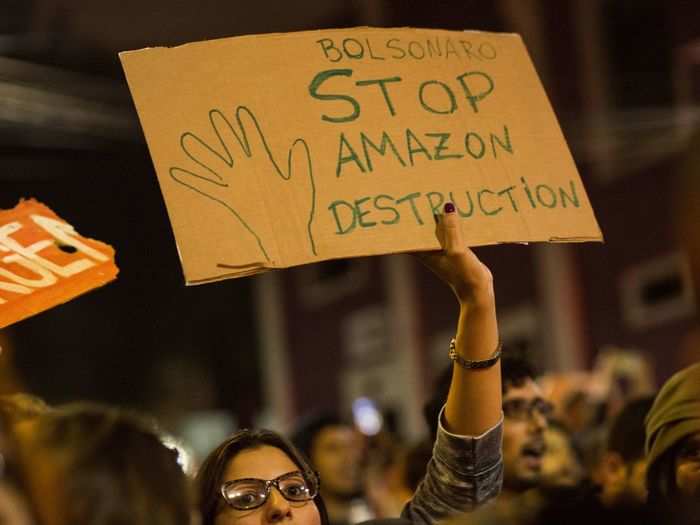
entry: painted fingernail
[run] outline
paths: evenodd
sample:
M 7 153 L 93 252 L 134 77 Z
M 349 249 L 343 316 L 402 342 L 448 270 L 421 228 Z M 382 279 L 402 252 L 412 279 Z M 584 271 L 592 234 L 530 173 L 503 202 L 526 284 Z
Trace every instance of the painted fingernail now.
M 447 213 L 452 213 L 455 211 L 455 207 L 453 203 L 449 202 L 444 205 L 444 212 Z

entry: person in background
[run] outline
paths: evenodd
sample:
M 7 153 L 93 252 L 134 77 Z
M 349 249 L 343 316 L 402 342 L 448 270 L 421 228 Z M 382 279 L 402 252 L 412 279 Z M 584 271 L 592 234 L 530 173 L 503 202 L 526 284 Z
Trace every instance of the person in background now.
M 450 346 L 449 357 L 454 362 L 449 393 L 438 420 L 438 432 L 433 454 L 424 479 L 402 513 L 404 519 L 415 525 L 429 525 L 473 509 L 493 499 L 499 493 L 503 472 L 501 452 L 502 427 L 500 369 L 500 355 L 492 277 L 490 272 L 466 246 L 461 236 L 461 228 L 453 203 L 447 203 L 444 214 L 436 218 L 436 236 L 443 250 L 419 254 L 420 259 L 452 288 L 458 300 L 460 311 L 455 339 Z M 205 459 L 197 476 L 203 525 L 266 525 L 284 521 L 301 525 L 329 525 L 323 500 L 318 491 L 319 481 L 303 454 L 276 433 L 245 430 L 234 435 L 219 446 Z
M 629 402 L 613 421 L 609 431 L 601 464 L 595 477 L 596 486 L 584 479 L 574 485 L 574 477 L 567 474 L 565 469 L 553 468 L 548 457 L 559 446 L 548 439 L 554 433 L 559 433 L 560 423 L 550 420 L 545 439 L 548 443 L 538 489 L 525 492 L 518 497 L 497 500 L 496 504 L 484 508 L 468 520 L 456 520 L 449 525 L 546 525 L 553 524 L 582 525 L 586 524 L 633 525 L 658 525 L 675 522 L 669 512 L 651 512 L 646 503 L 644 433 L 644 419 L 653 402 L 654 397 L 644 397 Z
M 584 473 L 579 453 L 567 428 L 555 420 L 550 420 L 545 433 L 545 454 L 543 458 L 540 484 L 545 488 L 576 487 L 583 481 Z
M 700 362 L 682 370 L 670 378 L 661 388 L 645 420 L 646 434 L 648 503 L 661 515 L 684 522 L 700 522 Z
M 191 525 L 192 507 L 187 478 L 177 461 L 177 453 L 164 445 L 153 427 L 139 416 L 125 413 L 113 408 L 89 403 L 76 403 L 53 409 L 33 421 L 29 440 L 24 447 L 28 490 L 35 504 L 38 521 L 44 525 Z
M 378 519 L 383 519 L 398 516 L 414 494 L 425 475 L 427 466 L 432 456 L 433 443 L 427 439 L 423 439 L 410 447 L 397 440 L 383 461 L 378 461 L 377 456 L 370 454 L 365 485 L 366 496 Z
M 631 401 L 625 406 L 612 423 L 609 430 L 606 447 L 596 475 L 597 481 L 600 486 L 599 499 L 604 506 L 609 507 L 631 502 L 644 503 L 647 497 L 646 480 L 647 463 L 644 449 L 645 435 L 645 429 L 644 422 L 654 400 L 653 396 L 648 396 Z
M 320 490 L 328 515 L 331 525 L 351 525 L 375 517 L 366 501 L 363 492 L 363 483 L 365 471 L 365 444 L 363 435 L 349 421 L 343 420 L 338 414 L 326 413 L 307 419 L 297 430 L 292 437 L 292 441 L 296 446 L 309 460 L 312 467 L 323 481 Z
M 503 434 L 503 451 L 504 473 L 503 490 L 498 502 L 540 486 L 543 459 L 546 451 L 545 432 L 553 406 L 546 400 L 543 392 L 535 381 L 536 373 L 525 352 L 519 349 L 504 348 L 501 361 L 502 381 L 502 407 L 504 415 Z M 434 435 L 440 408 L 445 399 L 451 371 L 447 370 L 437 380 L 434 397 L 425 405 L 423 412 L 426 423 Z
M 553 410 L 552 404 L 546 399 L 544 393 L 535 380 L 536 375 L 533 366 L 523 354 L 514 353 L 511 357 L 506 356 L 503 361 L 503 395 L 504 431 L 503 449 L 504 461 L 504 480 L 503 493 L 505 497 L 516 495 L 540 485 L 542 476 L 542 463 L 546 451 L 545 432 L 548 427 L 548 422 Z

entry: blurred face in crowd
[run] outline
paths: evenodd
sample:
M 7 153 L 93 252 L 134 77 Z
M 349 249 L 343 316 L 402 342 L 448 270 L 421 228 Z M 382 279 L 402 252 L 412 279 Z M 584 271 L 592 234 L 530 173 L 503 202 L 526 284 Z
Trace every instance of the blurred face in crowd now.
M 679 494 L 683 498 L 691 501 L 695 501 L 700 505 L 700 431 L 687 437 L 681 446 L 675 462 L 675 479 Z
M 569 487 L 577 485 L 581 480 L 583 475 L 583 471 L 568 434 L 560 428 L 548 427 L 544 434 L 545 444 L 546 451 L 542 459 L 541 476 L 541 484 L 552 487 Z
M 504 421 L 503 434 L 504 490 L 521 491 L 539 485 L 542 472 L 543 457 L 546 451 L 545 434 L 548 425 L 547 419 L 551 411 L 551 404 L 545 400 L 541 389 L 532 379 L 528 378 L 518 384 L 511 384 L 504 393 L 503 400 Z
M 268 497 L 264 504 L 251 510 L 238 510 L 226 505 L 218 514 L 215 520 L 215 525 L 266 525 L 284 522 L 288 525 L 320 525 L 321 521 L 318 509 L 312 500 L 304 501 L 290 501 L 283 496 L 278 487 L 272 486 Z M 224 481 L 240 480 L 246 478 L 256 478 L 262 480 L 274 480 L 286 474 L 298 471 L 299 467 L 281 449 L 268 445 L 262 446 L 241 451 L 229 462 L 223 477 Z M 241 492 L 243 501 L 247 497 L 245 492 Z M 291 491 L 296 487 L 290 487 Z
M 642 503 L 646 501 L 648 492 L 646 485 L 646 481 L 647 463 L 646 459 L 639 459 L 628 466 L 627 470 L 628 474 L 627 477 L 626 494 L 632 499 L 638 502 Z
M 624 502 L 635 503 L 644 503 L 647 498 L 646 478 L 647 462 L 645 457 L 629 463 L 625 463 L 621 456 L 615 452 L 608 452 L 603 456 L 600 476 L 601 490 L 601 500 L 604 505 L 611 506 Z
M 312 463 L 317 470 L 322 481 L 321 488 L 323 494 L 333 497 L 354 497 L 361 489 L 361 481 L 363 453 L 363 440 L 361 434 L 351 427 L 342 425 L 335 425 L 325 427 L 319 431 L 313 441 L 311 452 Z

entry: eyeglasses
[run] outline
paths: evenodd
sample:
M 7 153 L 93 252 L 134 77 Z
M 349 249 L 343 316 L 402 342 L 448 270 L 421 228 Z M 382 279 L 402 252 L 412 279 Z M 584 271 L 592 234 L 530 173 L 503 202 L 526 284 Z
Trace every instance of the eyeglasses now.
M 224 482 L 221 488 L 221 492 L 228 505 L 238 510 L 252 510 L 260 507 L 265 504 L 271 492 L 271 487 L 275 487 L 285 499 L 291 502 L 301 502 L 311 500 L 318 494 L 319 484 L 319 477 L 313 472 L 292 471 L 271 480 L 266 480 L 254 478 L 246 478 Z
M 505 417 L 515 420 L 524 421 L 531 418 L 535 413 L 547 419 L 551 417 L 554 411 L 553 405 L 545 400 L 539 398 L 530 402 L 523 399 L 513 399 L 504 401 L 502 406 Z

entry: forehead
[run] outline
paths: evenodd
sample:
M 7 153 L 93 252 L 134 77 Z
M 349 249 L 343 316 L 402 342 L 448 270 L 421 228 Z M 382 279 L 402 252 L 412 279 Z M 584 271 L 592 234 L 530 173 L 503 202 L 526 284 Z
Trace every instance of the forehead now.
M 320 430 L 314 439 L 314 444 L 317 446 L 322 446 L 332 444 L 338 444 L 358 441 L 360 438 L 359 433 L 352 427 L 344 425 L 334 425 L 330 426 L 327 426 Z
M 508 385 L 503 396 L 503 401 L 518 399 L 528 400 L 537 399 L 544 399 L 544 394 L 540 386 L 530 378 L 526 378 L 522 383 Z
M 224 473 L 223 481 L 227 481 L 244 478 L 255 478 L 268 480 L 276 478 L 283 474 L 294 471 L 299 470 L 299 468 L 289 457 L 285 452 L 278 448 L 267 445 L 245 450 L 236 455 L 233 459 L 229 461 Z

